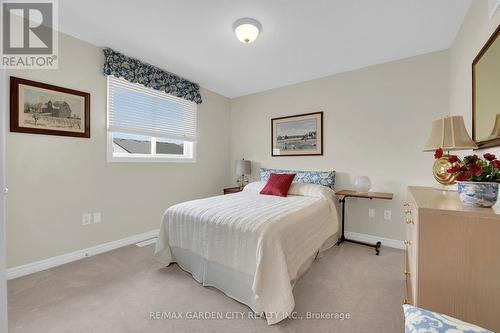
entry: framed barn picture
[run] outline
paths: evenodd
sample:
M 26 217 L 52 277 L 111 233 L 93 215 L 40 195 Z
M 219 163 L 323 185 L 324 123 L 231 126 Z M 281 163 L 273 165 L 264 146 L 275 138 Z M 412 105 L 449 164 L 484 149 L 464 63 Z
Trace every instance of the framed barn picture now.
M 272 156 L 304 156 L 323 155 L 323 112 L 318 112 L 314 113 L 310 113 L 271 119 L 271 148 Z
M 34 81 L 27 80 L 10 76 L 10 131 L 37 134 L 55 135 L 90 138 L 90 94 L 88 93 L 56 86 Z

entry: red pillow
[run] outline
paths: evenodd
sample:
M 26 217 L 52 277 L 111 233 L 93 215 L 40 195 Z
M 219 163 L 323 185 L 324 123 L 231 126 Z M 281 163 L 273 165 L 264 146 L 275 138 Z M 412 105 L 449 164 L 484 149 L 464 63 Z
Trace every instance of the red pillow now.
M 286 197 L 292 182 L 296 174 L 278 174 L 272 173 L 269 178 L 264 188 L 261 190 L 260 194 L 271 195 Z

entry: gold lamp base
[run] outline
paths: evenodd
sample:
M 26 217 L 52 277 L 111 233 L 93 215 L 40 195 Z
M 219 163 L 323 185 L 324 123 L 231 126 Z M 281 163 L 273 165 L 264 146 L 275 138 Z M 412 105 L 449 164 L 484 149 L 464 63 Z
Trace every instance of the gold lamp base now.
M 435 161 L 433 167 L 433 174 L 436 181 L 443 185 L 452 185 L 456 183 L 456 175 L 448 173 L 447 170 L 454 165 L 448 161 L 449 155 L 444 155 Z

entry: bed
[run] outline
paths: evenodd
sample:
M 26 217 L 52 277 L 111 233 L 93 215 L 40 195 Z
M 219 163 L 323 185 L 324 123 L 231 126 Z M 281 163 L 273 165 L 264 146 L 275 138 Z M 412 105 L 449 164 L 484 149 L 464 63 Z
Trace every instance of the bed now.
M 295 282 L 311 265 L 317 254 L 335 244 L 338 221 L 333 190 L 334 172 L 312 172 L 294 171 L 296 175 L 287 197 L 281 197 L 258 194 L 271 173 L 289 173 L 293 171 L 284 170 L 261 169 L 261 181 L 248 184 L 242 192 L 180 203 L 167 209 L 163 218 L 155 251 L 155 257 L 166 265 L 175 262 L 184 270 L 191 273 L 194 279 L 206 286 L 216 287 L 230 297 L 248 306 L 255 312 L 264 314 L 268 324 L 274 324 L 284 319 L 293 311 L 295 304 L 292 291 Z

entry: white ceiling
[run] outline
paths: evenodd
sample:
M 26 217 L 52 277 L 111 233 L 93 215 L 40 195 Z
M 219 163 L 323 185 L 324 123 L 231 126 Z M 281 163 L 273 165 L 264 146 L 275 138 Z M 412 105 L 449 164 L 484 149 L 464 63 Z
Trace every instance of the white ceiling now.
M 235 97 L 411 56 L 449 48 L 472 0 L 140 0 L 60 0 L 59 5 L 60 30 L 66 33 L 99 46 L 107 46 L 126 54 L 135 57 L 198 83 L 204 87 L 228 97 Z M 242 17 L 253 17 L 263 24 L 263 32 L 253 44 L 245 45 L 238 41 L 231 30 L 233 22 Z

